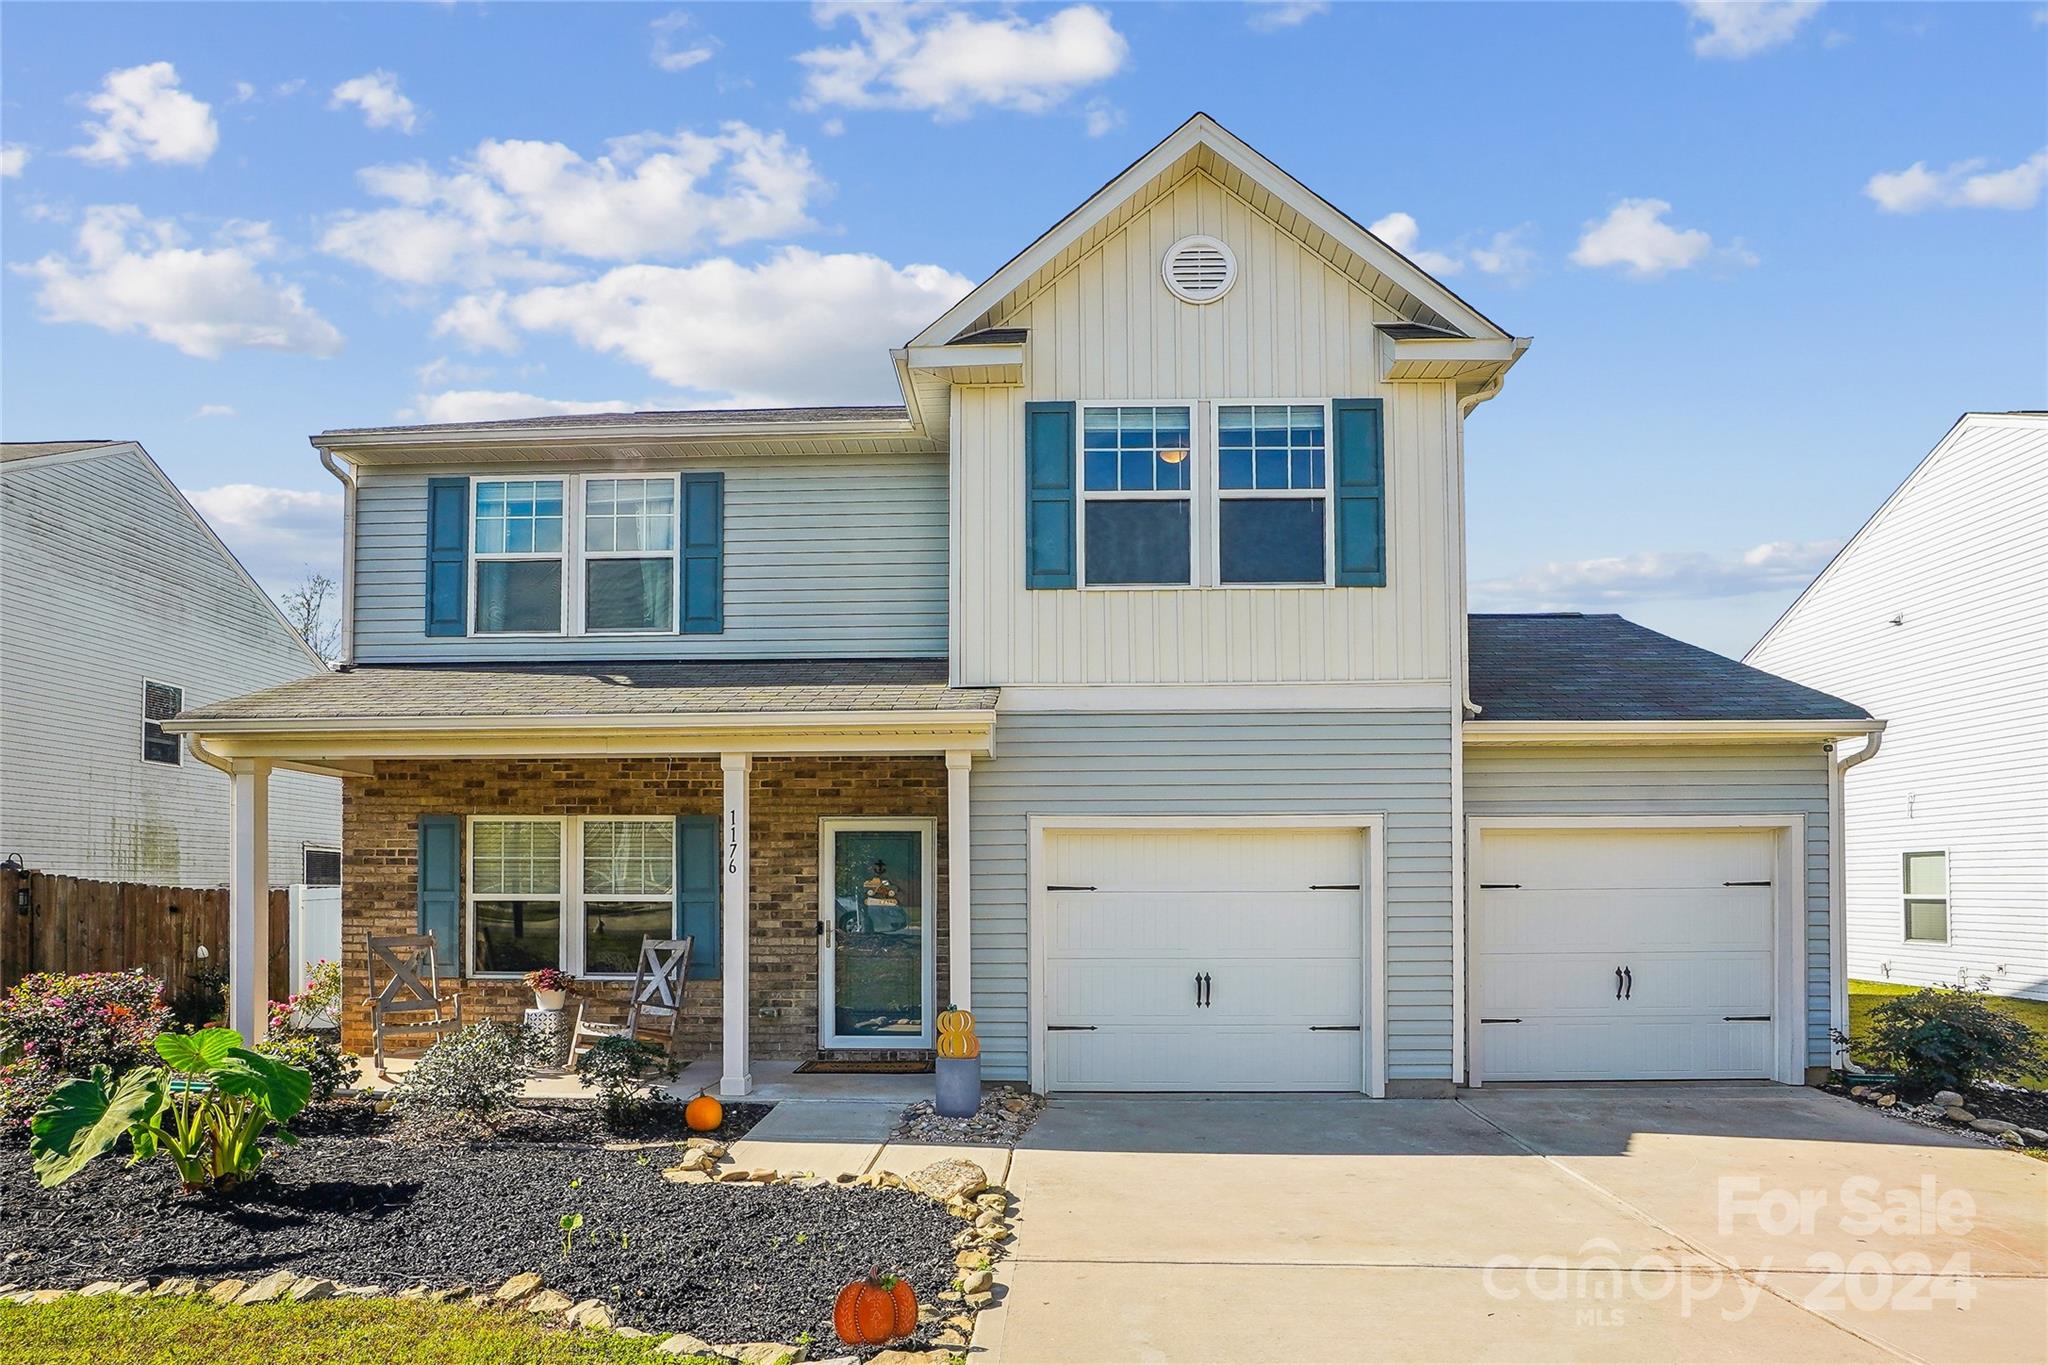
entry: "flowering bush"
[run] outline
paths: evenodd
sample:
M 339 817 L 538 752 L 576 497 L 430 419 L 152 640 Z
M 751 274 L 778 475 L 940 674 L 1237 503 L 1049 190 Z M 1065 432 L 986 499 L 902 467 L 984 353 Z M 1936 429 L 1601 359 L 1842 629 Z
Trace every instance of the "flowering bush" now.
M 310 1081 L 310 1103 L 325 1104 L 333 1100 L 340 1089 L 352 1077 L 353 1065 L 335 1041 L 326 1034 L 287 1028 L 270 1035 L 254 1047 L 255 1052 L 306 1072 Z
M 403 1076 L 392 1096 L 400 1115 L 419 1116 L 427 1120 L 457 1120 L 485 1125 L 517 1100 L 533 1041 L 522 1028 L 484 1020 L 437 1040 Z
M 341 968 L 337 962 L 322 960 L 314 965 L 302 992 L 270 1004 L 269 1025 L 272 1033 L 309 1027 L 312 1020 L 337 1018 L 342 994 Z
M 66 1080 L 89 1075 L 95 1066 L 106 1066 L 114 1075 L 155 1060 L 153 1040 L 170 1023 L 170 1012 L 163 1003 L 161 981 L 143 974 L 110 972 L 75 975 L 48 973 L 30 975 L 0 1000 L 0 1126 L 17 1130 L 53 1091 Z
M 544 967 L 527 972 L 523 978 L 526 985 L 534 991 L 567 991 L 571 989 L 573 979 L 564 971 L 553 967 Z

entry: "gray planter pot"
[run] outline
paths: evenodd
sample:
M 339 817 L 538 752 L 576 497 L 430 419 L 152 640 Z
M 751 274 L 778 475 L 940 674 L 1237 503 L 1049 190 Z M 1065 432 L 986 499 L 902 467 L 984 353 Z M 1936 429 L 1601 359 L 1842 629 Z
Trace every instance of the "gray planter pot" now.
M 955 1058 L 937 1057 L 936 1062 L 936 1110 L 941 1115 L 949 1117 L 969 1117 L 978 1110 L 981 1096 L 981 1059 L 977 1056 L 970 1058 Z

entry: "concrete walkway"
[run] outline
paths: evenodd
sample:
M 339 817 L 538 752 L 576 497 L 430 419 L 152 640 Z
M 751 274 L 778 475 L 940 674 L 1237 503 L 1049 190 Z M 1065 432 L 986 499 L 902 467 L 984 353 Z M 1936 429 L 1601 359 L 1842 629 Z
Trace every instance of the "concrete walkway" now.
M 957 1157 L 977 1162 L 987 1173 L 991 1183 L 1003 1184 L 1008 1178 L 1012 1155 L 1007 1147 L 965 1147 L 889 1141 L 889 1132 L 902 1113 L 901 1101 L 845 1101 L 817 1102 L 807 1099 L 783 1101 L 731 1147 L 732 1161 L 744 1167 L 809 1172 L 828 1177 L 847 1171 L 856 1174 L 887 1170 L 904 1176 L 940 1160 Z
M 1008 1181 L 1019 1202 L 1013 1257 L 998 1267 L 1003 1294 L 976 1332 L 977 1359 L 1007 1365 L 1161 1362 L 1540 1361 L 2039 1361 L 2048 1355 L 2048 1164 L 1887 1118 L 1817 1092 L 1771 1087 L 1613 1087 L 1475 1091 L 1456 1101 L 1123 1098 L 1055 1101 L 1016 1151 Z

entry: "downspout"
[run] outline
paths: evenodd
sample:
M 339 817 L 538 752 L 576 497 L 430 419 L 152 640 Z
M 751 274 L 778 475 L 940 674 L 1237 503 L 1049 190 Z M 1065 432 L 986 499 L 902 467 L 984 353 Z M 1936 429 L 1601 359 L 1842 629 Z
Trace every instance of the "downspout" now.
M 1830 1054 L 1840 1070 L 1857 1071 L 1846 1046 L 1833 1040 L 1847 1033 L 1845 889 L 1846 883 L 1846 840 L 1845 779 L 1848 770 L 1876 756 L 1882 744 L 1883 728 L 1869 733 L 1863 746 L 1852 754 L 1839 755 L 1839 741 L 1824 746 L 1829 757 L 1829 943 L 1830 965 Z
M 355 522 L 357 485 L 353 468 L 339 465 L 330 449 L 320 448 L 320 463 L 343 484 L 344 492 L 344 507 L 342 529 L 341 600 L 340 607 L 341 619 L 340 668 L 354 665 L 354 626 L 353 601 L 355 547 Z

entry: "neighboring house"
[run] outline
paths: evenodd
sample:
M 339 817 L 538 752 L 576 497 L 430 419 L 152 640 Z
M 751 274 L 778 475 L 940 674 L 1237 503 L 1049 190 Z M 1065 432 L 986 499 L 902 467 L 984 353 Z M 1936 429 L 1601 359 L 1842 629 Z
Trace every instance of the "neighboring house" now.
M 1966 413 L 1752 650 L 1747 661 L 1808 684 L 1856 696 L 1888 718 L 1882 761 L 1854 771 L 1847 782 L 1846 917 L 1848 970 L 1852 977 L 1926 984 L 1985 980 L 1996 993 L 2048 1000 L 2048 412 Z
M 1881 728 L 1860 709 L 1608 617 L 1475 618 L 1465 618 L 1462 426 L 1527 346 L 1205 116 L 1195 116 L 895 353 L 903 406 L 645 413 L 324 432 L 312 441 L 347 487 L 348 665 L 341 671 L 189 712 L 177 725 L 232 762 L 252 811 L 271 761 L 317 766 L 344 777 L 347 981 L 361 980 L 364 933 L 434 931 L 470 1010 L 510 1017 L 527 1000 L 517 973 L 555 963 L 616 998 L 642 933 L 689 932 L 697 945 L 685 1032 L 740 1095 L 761 1063 L 929 1047 L 934 1010 L 951 1001 L 976 1012 L 986 1075 L 1052 1090 L 1320 1090 L 1446 1095 L 1455 1082 L 1519 1078 L 1804 1076 L 1827 1062 L 1835 1001 L 1827 892 L 1830 744 Z M 349 1000 L 345 1036 L 365 1041 L 364 1002 Z
M 217 886 L 229 881 L 229 783 L 161 725 L 182 710 L 325 671 L 324 665 L 141 446 L 128 440 L 0 444 L 0 855 L 18 855 L 28 868 L 66 876 L 173 886 Z M 338 880 L 341 817 L 339 784 L 330 777 L 293 773 L 281 778 L 272 793 L 268 833 L 271 883 Z

